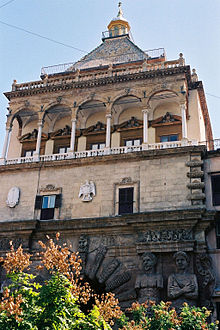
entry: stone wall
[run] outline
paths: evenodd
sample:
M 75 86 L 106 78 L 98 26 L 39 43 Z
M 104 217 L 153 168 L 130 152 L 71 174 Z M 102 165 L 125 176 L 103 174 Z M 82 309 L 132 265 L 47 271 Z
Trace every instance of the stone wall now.
M 135 208 L 134 212 L 144 212 L 154 210 L 162 210 L 180 208 L 186 208 L 191 206 L 191 201 L 189 197 L 190 190 L 187 186 L 191 179 L 187 176 L 190 169 L 186 164 L 190 161 L 193 148 L 188 147 L 184 148 L 160 150 L 140 152 L 129 154 L 94 157 L 84 159 L 57 161 L 53 161 L 41 164 L 37 163 L 6 166 L 1 168 L 0 184 L 2 189 L 0 197 L 0 220 L 10 220 L 37 219 L 37 215 L 34 211 L 35 199 L 41 188 L 45 189 L 48 184 L 62 189 L 62 205 L 57 215 L 58 219 L 65 219 L 99 217 L 112 216 L 118 214 L 118 207 L 116 195 L 118 188 L 123 187 L 126 180 L 126 187 L 135 186 Z M 78 197 L 81 185 L 85 183 L 86 180 L 94 182 L 96 189 L 96 194 L 91 202 L 85 203 Z M 20 188 L 20 199 L 18 204 L 13 208 L 9 208 L 6 204 L 7 195 L 10 189 L 15 186 Z M 199 152 L 198 157 L 201 157 Z

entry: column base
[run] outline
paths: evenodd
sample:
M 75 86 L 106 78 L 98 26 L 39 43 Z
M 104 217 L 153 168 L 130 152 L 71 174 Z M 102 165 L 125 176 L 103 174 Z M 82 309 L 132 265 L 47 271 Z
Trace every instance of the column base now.
M 188 138 L 183 138 L 181 141 L 181 146 L 188 146 L 189 145 L 189 141 Z
M 149 150 L 149 144 L 147 143 L 142 143 L 142 150 Z
M 33 161 L 35 162 L 39 162 L 40 160 L 40 155 L 37 153 L 33 153 Z

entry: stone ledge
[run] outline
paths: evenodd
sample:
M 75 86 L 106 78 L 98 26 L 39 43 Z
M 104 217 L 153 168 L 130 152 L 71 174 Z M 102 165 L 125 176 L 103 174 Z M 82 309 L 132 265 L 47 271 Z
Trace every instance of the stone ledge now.
M 76 167 L 81 166 L 95 165 L 102 164 L 117 162 L 122 161 L 122 162 L 133 161 L 137 161 L 148 160 L 158 158 L 164 158 L 164 156 L 171 157 L 175 156 L 180 156 L 189 154 L 193 152 L 202 153 L 205 151 L 205 146 L 188 146 L 186 147 L 171 148 L 163 149 L 159 149 L 140 151 L 130 153 L 100 156 L 85 158 L 71 159 L 51 161 L 45 162 L 14 164 L 10 165 L 4 165 L 0 166 L 0 173 L 10 170 L 18 170 L 25 169 L 23 170 L 32 169 L 45 168 L 49 167 L 70 166 Z M 195 175 L 200 172 L 192 172 L 195 176 L 191 176 L 191 172 L 188 173 L 187 172 L 187 176 L 192 177 L 199 177 Z

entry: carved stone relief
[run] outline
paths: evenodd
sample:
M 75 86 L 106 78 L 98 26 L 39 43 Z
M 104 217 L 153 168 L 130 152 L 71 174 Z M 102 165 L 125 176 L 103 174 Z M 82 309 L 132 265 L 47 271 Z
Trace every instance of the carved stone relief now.
M 20 189 L 17 187 L 13 187 L 9 190 L 7 198 L 6 203 L 8 207 L 13 208 L 17 205 L 18 205 L 20 197 Z
M 183 303 L 187 302 L 190 306 L 197 305 L 198 293 L 198 284 L 196 275 L 188 271 L 188 267 L 190 259 L 186 253 L 181 251 L 175 253 L 173 257 L 175 261 L 176 267 L 176 273 L 171 274 L 168 278 L 168 290 L 167 294 L 168 298 L 172 300 L 174 306 L 176 307 L 177 311 L 180 311 Z
M 200 306 L 204 306 L 210 310 L 214 309 L 213 308 L 213 304 L 211 300 L 215 286 L 215 278 L 212 269 L 212 263 L 211 259 L 208 255 L 204 253 L 205 254 L 200 254 L 196 256 L 196 268 L 198 275 L 199 288 L 200 296 Z
M 161 274 L 157 273 L 156 274 L 155 267 L 157 263 L 157 257 L 152 253 L 144 253 L 142 257 L 143 268 L 143 272 L 139 274 L 138 275 L 136 280 L 135 287 L 137 294 L 139 303 L 143 303 L 147 301 L 147 300 L 151 300 L 156 302 L 158 303 L 160 299 L 160 291 L 163 287 L 163 279 Z
M 81 198 L 82 196 L 82 201 L 84 202 L 88 202 L 92 201 L 94 196 L 96 195 L 96 191 L 94 182 L 86 180 L 86 182 L 80 186 L 80 189 L 78 197 Z
M 20 238 L 13 239 L 7 238 L 0 238 L 0 249 L 1 251 L 5 251 L 10 249 L 10 242 L 12 241 L 14 248 L 17 249 L 20 245 L 24 245 L 22 246 L 26 245 L 24 244 L 24 240 Z
M 81 235 L 79 239 L 78 246 L 78 250 L 80 257 L 82 261 L 81 267 L 82 265 L 82 272 L 81 270 L 82 275 L 84 275 L 86 267 L 87 258 L 89 247 L 89 239 L 87 235 Z
M 155 231 L 149 230 L 145 232 L 139 236 L 139 242 L 153 242 L 172 241 L 179 241 L 192 240 L 193 238 L 192 231 L 190 230 L 183 229 L 179 229 L 177 230 L 161 230 Z

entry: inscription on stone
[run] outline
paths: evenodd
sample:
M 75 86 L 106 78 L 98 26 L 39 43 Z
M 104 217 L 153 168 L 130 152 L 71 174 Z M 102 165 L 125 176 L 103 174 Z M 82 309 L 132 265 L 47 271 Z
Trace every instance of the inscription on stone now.
M 193 238 L 192 235 L 192 231 L 184 230 L 186 229 L 181 229 L 177 230 L 168 230 L 154 231 L 150 230 L 144 233 L 139 236 L 139 242 L 156 242 L 175 241 L 181 241 L 190 240 Z

